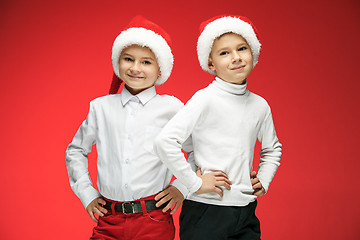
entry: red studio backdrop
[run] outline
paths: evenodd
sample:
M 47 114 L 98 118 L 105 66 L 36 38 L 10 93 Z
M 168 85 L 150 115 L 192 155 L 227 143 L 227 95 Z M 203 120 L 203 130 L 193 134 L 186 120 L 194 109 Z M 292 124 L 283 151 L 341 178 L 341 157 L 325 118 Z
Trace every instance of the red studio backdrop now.
M 360 3 L 356 0 L 330 1 L 313 0 L 293 1 L 282 0 L 260 1 L 165 1 L 78 1 L 2 0 L 0 4 L 0 37 L 1 123 L 1 165 L 0 172 L 2 217 L 0 221 L 0 239 L 88 239 L 95 224 L 90 218 L 79 200 L 70 189 L 65 163 L 65 150 L 87 113 L 90 100 L 108 93 L 112 75 L 111 48 L 114 39 L 134 15 L 141 14 L 162 26 L 172 36 L 175 64 L 171 78 L 156 90 L 161 94 L 175 95 L 185 103 L 197 89 L 206 87 L 214 78 L 201 70 L 196 55 L 196 44 L 200 22 L 219 14 L 237 14 L 246 16 L 252 20 L 259 31 L 262 48 L 258 64 L 248 78 L 248 89 L 266 98 L 272 109 L 278 136 L 283 146 L 283 155 L 280 166 L 267 194 L 259 199 L 257 214 L 261 221 L 262 239 L 268 240 L 327 239 L 360 239 L 360 209 L 358 205 L 360 198 L 358 171 L 360 167 L 358 156 L 360 85 L 359 67 Z M 96 148 L 89 158 L 89 168 L 94 184 L 96 183 Z M 254 169 L 257 169 L 259 155 L 255 154 Z M 178 231 L 179 210 L 174 217 Z

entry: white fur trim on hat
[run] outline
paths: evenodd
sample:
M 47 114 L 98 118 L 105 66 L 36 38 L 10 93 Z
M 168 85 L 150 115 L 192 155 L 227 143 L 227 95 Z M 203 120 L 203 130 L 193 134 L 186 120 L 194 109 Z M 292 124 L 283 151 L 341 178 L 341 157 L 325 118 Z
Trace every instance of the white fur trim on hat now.
M 118 35 L 114 42 L 112 50 L 112 63 L 114 72 L 120 79 L 119 72 L 119 66 L 120 56 L 123 49 L 134 44 L 144 47 L 147 47 L 151 49 L 157 59 L 158 64 L 160 68 L 161 76 L 156 80 L 155 84 L 160 85 L 164 83 L 169 77 L 171 73 L 173 66 L 174 58 L 170 47 L 162 36 L 158 34 L 153 31 L 143 28 L 139 27 L 134 27 L 123 31 Z
M 198 59 L 203 70 L 208 72 L 213 75 L 216 75 L 216 73 L 210 70 L 208 64 L 209 58 L 212 48 L 214 40 L 224 34 L 230 32 L 238 34 L 242 36 L 247 42 L 251 50 L 253 58 L 253 67 L 257 64 L 260 51 L 261 45 L 254 31 L 254 30 L 250 24 L 238 18 L 229 16 L 227 17 L 223 17 L 215 20 L 206 25 L 206 26 L 200 35 L 198 39 L 197 48 Z

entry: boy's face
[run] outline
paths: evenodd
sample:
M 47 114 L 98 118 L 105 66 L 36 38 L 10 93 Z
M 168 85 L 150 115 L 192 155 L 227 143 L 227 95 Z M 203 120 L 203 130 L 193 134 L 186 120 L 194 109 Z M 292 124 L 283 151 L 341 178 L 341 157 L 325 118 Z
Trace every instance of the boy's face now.
M 136 45 L 131 45 L 123 50 L 120 56 L 119 72 L 120 78 L 124 81 L 129 92 L 135 95 L 139 93 L 148 88 L 152 87 L 157 79 L 160 75 L 160 69 L 157 62 L 156 58 L 154 54 L 149 48 Z
M 209 69 L 216 72 L 216 75 L 223 80 L 230 83 L 237 84 L 244 84 L 248 75 L 249 75 L 253 68 L 253 59 L 252 54 L 250 48 L 245 39 L 241 36 L 237 34 L 233 33 L 227 33 L 214 40 L 212 50 L 210 54 L 209 61 Z

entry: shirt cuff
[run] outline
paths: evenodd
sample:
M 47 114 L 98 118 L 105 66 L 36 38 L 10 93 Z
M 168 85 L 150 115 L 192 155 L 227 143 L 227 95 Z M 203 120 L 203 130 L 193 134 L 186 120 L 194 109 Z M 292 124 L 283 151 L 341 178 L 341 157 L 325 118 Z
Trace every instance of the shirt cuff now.
M 199 177 L 195 177 L 197 178 L 195 183 L 189 188 L 187 189 L 191 192 L 195 192 L 200 189 L 200 188 L 202 185 L 202 179 Z
M 95 199 L 99 197 L 101 197 L 101 195 L 94 187 L 90 186 L 80 193 L 79 192 L 79 197 L 82 203 L 85 208 Z

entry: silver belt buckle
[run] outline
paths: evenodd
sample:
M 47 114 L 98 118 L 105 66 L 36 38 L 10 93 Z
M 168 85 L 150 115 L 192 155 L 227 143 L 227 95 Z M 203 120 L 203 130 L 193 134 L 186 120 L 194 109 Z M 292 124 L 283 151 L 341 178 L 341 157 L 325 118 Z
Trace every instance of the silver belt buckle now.
M 134 203 L 130 202 L 124 202 L 121 204 L 122 208 L 122 212 L 125 214 L 130 214 L 135 213 L 135 210 Z M 126 204 L 130 204 L 131 208 L 132 208 L 132 212 L 128 213 L 126 211 L 125 206 Z

